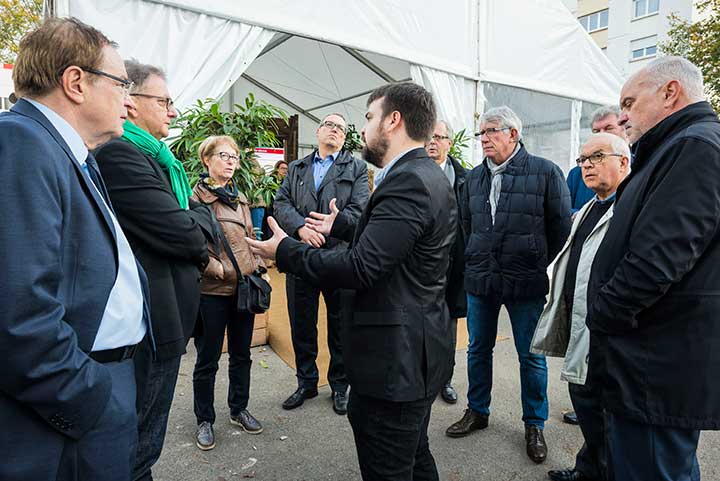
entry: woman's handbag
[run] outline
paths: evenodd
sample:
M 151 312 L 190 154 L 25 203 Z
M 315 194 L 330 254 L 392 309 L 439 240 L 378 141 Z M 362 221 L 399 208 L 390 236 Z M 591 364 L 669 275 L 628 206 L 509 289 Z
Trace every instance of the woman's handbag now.
M 247 276 L 243 276 L 235 257 L 222 229 L 219 229 L 219 235 L 221 239 L 225 250 L 237 274 L 238 281 L 237 288 L 237 308 L 238 312 L 242 312 L 256 314 L 261 314 L 268 310 L 270 306 L 272 286 L 260 276 L 267 271 L 263 268 L 259 268 Z

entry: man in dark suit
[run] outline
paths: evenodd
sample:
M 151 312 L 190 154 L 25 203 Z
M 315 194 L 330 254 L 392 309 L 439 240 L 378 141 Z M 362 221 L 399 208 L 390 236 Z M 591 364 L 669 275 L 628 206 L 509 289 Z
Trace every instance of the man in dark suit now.
M 432 133 L 436 112 L 431 94 L 414 83 L 398 83 L 381 87 L 370 94 L 363 133 L 365 141 L 364 158 L 381 169 L 375 176 L 375 190 L 357 224 L 331 204 L 332 214 L 313 213 L 307 223 L 320 233 L 351 240 L 350 248 L 343 251 L 330 251 L 314 249 L 289 237 L 271 220 L 275 235 L 267 242 L 250 241 L 256 254 L 275 259 L 280 269 L 302 277 L 313 284 L 345 289 L 344 343 L 347 374 L 351 389 L 349 399 L 348 414 L 354 435 L 363 480 L 401 481 L 438 479 L 437 469 L 429 448 L 427 430 L 432 402 L 448 378 L 454 352 L 451 340 L 449 315 L 445 298 L 446 273 L 456 232 L 457 212 L 453 190 L 443 173 L 427 155 L 423 146 Z
M 324 236 L 305 225 L 305 219 L 311 211 L 329 213 L 329 201 L 334 198 L 339 209 L 354 219 L 358 218 L 368 199 L 367 167 L 364 162 L 352 156 L 351 152 L 342 151 L 348 126 L 342 115 L 335 113 L 326 116 L 317 128 L 318 149 L 304 158 L 291 163 L 273 204 L 274 216 L 284 230 L 296 238 L 316 248 L 345 250 L 348 244 L 340 239 Z M 347 381 L 343 359 L 340 322 L 341 308 L 339 291 L 330 286 L 319 288 L 291 274 L 287 274 L 286 281 L 288 308 L 297 371 L 298 389 L 281 405 L 285 410 L 293 409 L 303 404 L 305 399 L 316 397 L 319 377 L 316 361 L 318 352 L 318 318 L 319 296 L 322 291 L 327 310 L 327 339 L 330 356 L 328 379 L 332 391 L 333 409 L 337 414 L 344 415 L 347 411 Z
M 0 381 L 0 453 L 0 478 L 4 481 L 51 480 L 128 481 L 137 438 L 133 365 L 131 360 L 137 344 L 145 337 L 149 320 L 144 302 L 145 278 L 114 215 L 103 183 L 89 149 L 122 133 L 122 122 L 132 104 L 128 94 L 130 84 L 115 44 L 97 30 L 74 19 L 51 19 L 23 39 L 13 74 L 18 101 L 10 112 L 0 114 L 0 167 L 10 181 L 0 191 L 0 201 L 8 216 L 0 227 L 0 263 L 4 270 L 0 301 L 0 351 L 4 357 Z
M 467 316 L 467 300 L 464 285 L 464 256 L 465 244 L 460 222 L 457 222 L 458 229 L 453 247 L 451 252 L 447 278 L 446 299 L 451 319 L 451 336 L 454 347 L 457 343 L 457 319 Z M 468 172 L 456 159 L 448 154 L 453 144 L 454 132 L 448 123 L 443 120 L 438 120 L 435 125 L 433 134 L 426 146 L 428 154 L 444 172 L 452 187 L 458 202 L 460 198 L 460 190 L 463 186 Z M 452 368 L 448 379 L 440 393 L 443 400 L 448 403 L 455 404 L 459 398 L 451 383 L 452 379 Z
M 194 327 L 200 300 L 199 277 L 208 260 L 207 245 L 203 231 L 193 215 L 188 199 L 191 192 L 182 165 L 174 158 L 161 139 L 167 136 L 170 121 L 178 115 L 169 96 L 164 74 L 159 68 L 126 60 L 125 65 L 130 79 L 135 85 L 130 94 L 135 105 L 128 110 L 129 117 L 124 126 L 123 136 L 100 147 L 95 153 L 107 185 L 114 208 L 138 259 L 148 274 L 154 337 L 157 349 L 154 355 L 146 342 L 141 345 L 135 361 L 138 392 L 139 438 L 133 480 L 152 480 L 151 468 L 160 456 L 182 355 Z

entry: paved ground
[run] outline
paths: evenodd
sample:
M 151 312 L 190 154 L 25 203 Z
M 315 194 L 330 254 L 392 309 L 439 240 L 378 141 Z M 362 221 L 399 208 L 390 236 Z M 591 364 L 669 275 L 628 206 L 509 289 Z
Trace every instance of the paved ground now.
M 154 474 L 156 481 L 230 481 L 248 479 L 280 481 L 360 480 L 350 427 L 345 417 L 332 412 L 329 387 L 322 388 L 319 396 L 293 411 L 283 411 L 279 405 L 295 388 L 294 372 L 267 347 L 253 349 L 252 387 L 249 410 L 264 424 L 264 432 L 259 435 L 249 435 L 229 424 L 225 400 L 227 391 L 227 357 L 223 356 L 216 392 L 218 420 L 215 426 L 217 447 L 210 452 L 201 452 L 194 445 L 195 422 L 192 409 L 192 369 L 195 354 L 192 349 L 184 359 L 169 424 L 165 448 Z M 581 442 L 580 429 L 561 423 L 560 412 L 570 406 L 566 385 L 559 380 L 560 359 L 549 359 L 550 380 L 549 391 L 551 417 L 544 432 L 551 452 L 545 465 L 535 465 L 525 455 L 519 395 L 519 378 L 516 356 L 511 338 L 498 343 L 496 350 L 492 413 L 489 428 L 463 439 L 449 439 L 444 434 L 444 429 L 462 416 L 467 384 L 465 350 L 457 351 L 454 383 L 462 398 L 456 406 L 450 406 L 439 400 L 434 404 L 429 433 L 431 446 L 443 481 L 538 481 L 546 479 L 546 470 L 573 466 L 574 455 Z M 701 436 L 700 459 L 704 481 L 720 480 L 720 461 L 716 458 L 720 444 L 720 433 L 708 432 Z M 500 335 L 512 336 L 506 316 L 500 324 Z

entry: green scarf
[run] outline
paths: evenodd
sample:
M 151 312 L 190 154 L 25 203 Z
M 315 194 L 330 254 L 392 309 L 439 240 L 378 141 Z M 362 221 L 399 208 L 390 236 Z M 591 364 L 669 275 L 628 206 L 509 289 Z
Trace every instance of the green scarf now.
M 182 163 L 177 160 L 165 143 L 154 138 L 147 132 L 134 124 L 127 119 L 124 124 L 124 132 L 121 139 L 133 145 L 148 155 L 154 158 L 168 175 L 170 180 L 171 186 L 180 206 L 184 209 L 188 209 L 189 203 L 189 198 L 192 194 L 192 190 Z

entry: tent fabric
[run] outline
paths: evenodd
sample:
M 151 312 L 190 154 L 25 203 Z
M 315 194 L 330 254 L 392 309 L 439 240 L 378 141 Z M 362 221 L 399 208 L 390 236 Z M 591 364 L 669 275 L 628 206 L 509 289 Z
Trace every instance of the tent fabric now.
M 101 29 L 120 44 L 121 55 L 164 67 L 180 108 L 207 97 L 222 97 L 225 109 L 250 92 L 300 116 L 299 129 L 300 151 L 312 148 L 319 118 L 330 112 L 344 112 L 349 122 L 361 127 L 368 92 L 385 83 L 412 78 L 434 92 L 441 113 L 456 130 L 475 127 L 476 118 L 487 108 L 505 104 L 516 110 L 525 125 L 525 141 L 531 152 L 549 158 L 568 170 L 586 133 L 587 113 L 600 104 L 616 103 L 623 78 L 560 0 L 456 0 L 440 4 L 430 0 L 359 0 L 337 4 L 307 0 L 266 0 L 262 2 L 241 0 L 51 0 L 58 15 L 73 15 Z M 471 143 L 470 163 L 479 161 L 477 141 Z
M 70 0 L 68 13 L 100 29 L 110 38 L 119 44 L 119 51 L 123 58 L 134 58 L 141 62 L 160 66 L 166 71 L 170 93 L 174 96 L 176 106 L 181 109 L 195 103 L 196 99 L 219 98 L 229 89 L 273 37 L 274 33 L 261 27 L 247 25 L 218 17 L 199 14 L 172 7 L 140 0 L 114 1 L 78 1 Z
M 445 72 L 422 66 L 411 65 L 411 75 L 413 82 L 423 86 L 433 94 L 437 106 L 438 118 L 447 122 L 456 132 L 465 129 L 467 135 L 472 136 L 474 132 L 474 108 L 467 108 L 475 105 L 476 82 Z M 463 158 L 472 159 L 472 145 L 468 145 Z

